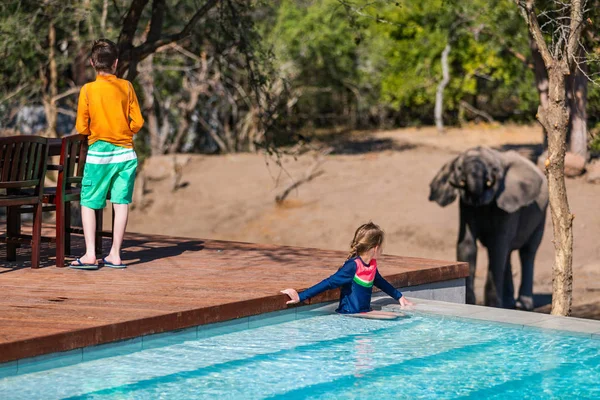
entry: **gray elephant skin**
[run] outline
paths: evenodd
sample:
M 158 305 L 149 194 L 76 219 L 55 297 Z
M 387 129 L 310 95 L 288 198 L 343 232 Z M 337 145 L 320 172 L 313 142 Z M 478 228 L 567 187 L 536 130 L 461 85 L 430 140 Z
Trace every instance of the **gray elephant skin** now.
M 457 246 L 457 260 L 469 262 L 470 275 L 467 281 L 467 303 L 475 305 L 474 281 L 477 252 L 477 239 L 488 249 L 488 267 L 484 303 L 489 306 L 533 310 L 533 277 L 535 256 L 543 236 L 548 202 L 548 190 L 546 178 L 533 163 L 514 151 L 501 152 L 485 147 L 476 147 L 462 153 L 444 165 L 431 182 L 429 199 L 444 207 L 453 202 L 459 194 L 459 230 Z M 521 263 L 522 279 L 518 297 L 515 301 L 510 254 L 518 249 Z

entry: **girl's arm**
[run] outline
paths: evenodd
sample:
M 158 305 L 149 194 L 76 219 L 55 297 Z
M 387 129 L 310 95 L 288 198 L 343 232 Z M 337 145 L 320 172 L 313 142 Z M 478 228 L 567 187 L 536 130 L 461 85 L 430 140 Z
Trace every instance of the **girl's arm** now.
M 287 304 L 294 304 L 315 296 L 327 290 L 334 289 L 352 281 L 353 278 L 356 272 L 356 265 L 354 261 L 347 261 L 336 273 L 317 284 L 303 291 L 299 294 L 293 289 L 287 289 L 281 292 L 287 294 L 292 300 L 287 302 Z
M 380 289 L 391 297 L 400 302 L 401 305 L 404 306 L 414 305 L 413 303 L 406 299 L 400 291 L 395 288 L 384 278 L 380 274 L 377 270 L 373 285 Z

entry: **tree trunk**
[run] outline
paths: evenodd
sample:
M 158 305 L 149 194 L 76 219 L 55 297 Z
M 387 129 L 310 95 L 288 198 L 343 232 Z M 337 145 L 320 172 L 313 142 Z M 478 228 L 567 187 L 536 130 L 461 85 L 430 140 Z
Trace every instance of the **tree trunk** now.
M 102 15 L 101 13 L 100 27 L 102 35 L 103 36 L 107 35 L 106 34 L 106 24 L 108 9 L 108 0 L 104 0 L 103 2 Z
M 161 135 L 154 98 L 153 63 L 153 55 L 150 55 L 142 62 L 143 66 L 139 76 L 139 81 L 142 88 L 143 96 L 143 108 L 146 113 L 147 126 L 150 138 L 151 155 L 158 155 L 163 154 L 160 137 Z
M 580 155 L 587 160 L 587 115 L 586 111 L 587 101 L 587 90 L 588 80 L 585 74 L 587 70 L 587 64 L 583 63 L 578 67 L 576 67 L 574 73 L 567 78 L 567 92 L 569 101 L 570 115 L 570 121 L 568 141 L 569 145 L 569 151 Z
M 48 31 L 48 43 L 49 81 L 42 99 L 47 121 L 47 128 L 45 132 L 45 136 L 50 137 L 57 137 L 57 121 L 58 111 L 56 103 L 58 77 L 57 67 L 55 54 L 56 36 L 56 31 L 52 20 L 50 21 Z
M 189 90 L 189 99 L 183 108 L 183 114 L 180 119 L 177 132 L 175 137 L 168 150 L 169 153 L 176 153 L 181 146 L 183 139 L 188 132 L 192 115 L 195 109 L 198 102 L 200 91 L 191 86 Z
M 87 81 L 87 77 L 86 70 L 89 65 L 89 55 L 87 50 L 80 46 L 73 60 L 72 69 L 73 76 L 72 77 L 75 85 L 79 86 L 83 86 Z
M 548 104 L 548 74 L 545 67 L 543 59 L 539 51 L 537 44 L 530 34 L 530 47 L 533 60 L 536 87 L 538 91 L 541 107 L 547 108 Z M 548 135 L 546 130 L 544 127 L 543 138 L 543 151 L 547 150 L 548 146 Z
M 553 65 L 548 67 L 549 75 L 549 101 L 546 107 L 540 106 L 538 112 L 538 119 L 548 133 L 548 158 L 546 162 L 548 182 L 550 208 L 553 225 L 555 256 L 553 268 L 553 281 L 552 314 L 566 316 L 570 314 L 572 301 L 572 257 L 573 241 L 572 224 L 573 216 L 570 211 L 567 196 L 564 173 L 564 164 L 566 149 L 566 142 L 569 123 L 569 111 L 565 94 L 565 77 L 569 72 L 568 67 L 556 60 Z
M 584 23 L 584 4 L 582 0 L 571 0 L 569 5 L 562 9 L 561 21 L 568 20 L 569 22 L 561 25 L 552 32 L 553 39 L 567 31 L 566 40 L 559 40 L 561 46 L 558 57 L 551 52 L 538 21 L 534 0 L 515 0 L 516 4 L 520 7 L 527 22 L 530 32 L 536 43 L 549 78 L 548 106 L 539 105 L 537 117 L 548 134 L 548 158 L 545 162 L 548 180 L 550 210 L 553 224 L 555 255 L 553 273 L 552 314 L 567 316 L 571 313 L 572 295 L 572 263 L 573 241 L 572 221 L 574 216 L 570 213 L 565 183 L 564 168 L 570 115 L 565 93 L 565 77 L 572 75 L 577 67 L 577 54 L 582 48 L 580 41 Z
M 449 75 L 448 56 L 451 49 L 450 44 L 447 44 L 442 53 L 441 59 L 443 79 L 439 84 L 436 91 L 436 98 L 434 114 L 437 129 L 439 133 L 443 133 L 444 129 L 443 120 L 443 92 L 448 83 L 450 79 Z

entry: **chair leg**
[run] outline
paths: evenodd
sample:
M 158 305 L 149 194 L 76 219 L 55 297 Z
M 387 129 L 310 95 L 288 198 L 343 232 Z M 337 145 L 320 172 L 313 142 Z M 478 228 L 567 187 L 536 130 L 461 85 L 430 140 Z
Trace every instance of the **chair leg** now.
M 103 254 L 102 245 L 102 240 L 103 218 L 103 209 L 99 209 L 101 210 L 96 210 L 96 228 L 95 241 L 96 253 L 99 257 Z
M 64 215 L 64 254 L 71 254 L 71 203 L 67 202 L 63 203 Z
M 42 203 L 40 202 L 34 206 L 33 211 L 33 229 L 31 247 L 32 247 L 31 266 L 33 268 L 39 268 L 40 264 L 41 242 L 42 215 Z
M 66 214 L 65 211 L 65 203 L 60 200 L 62 199 L 57 199 L 56 206 L 56 267 L 65 267 L 65 230 L 66 232 L 65 219 Z
M 7 230 L 6 235 L 7 239 L 10 238 L 14 238 L 20 235 L 20 215 L 18 207 L 7 207 Z M 17 244 L 13 243 L 7 242 L 7 261 L 16 261 L 16 254 Z

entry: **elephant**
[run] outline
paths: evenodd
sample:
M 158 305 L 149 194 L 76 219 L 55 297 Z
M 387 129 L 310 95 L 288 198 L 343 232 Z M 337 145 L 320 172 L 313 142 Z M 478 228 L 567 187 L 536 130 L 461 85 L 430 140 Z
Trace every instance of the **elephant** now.
M 530 161 L 514 151 L 501 152 L 484 146 L 479 146 L 467 150 L 445 164 L 431 181 L 429 199 L 444 207 L 453 202 L 459 193 L 459 229 L 457 245 L 457 260 L 469 262 L 469 276 L 466 282 L 466 302 L 475 305 L 474 281 L 477 252 L 477 239 L 488 249 L 488 270 L 485 288 L 485 305 L 506 308 L 514 308 L 531 311 L 534 307 L 533 294 L 534 259 L 543 236 L 548 202 L 548 187 L 545 175 Z M 515 300 L 510 254 L 514 249 L 519 251 L 522 275 L 519 297 Z

